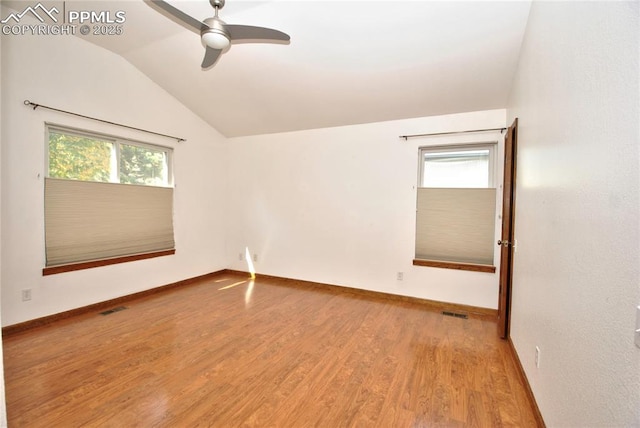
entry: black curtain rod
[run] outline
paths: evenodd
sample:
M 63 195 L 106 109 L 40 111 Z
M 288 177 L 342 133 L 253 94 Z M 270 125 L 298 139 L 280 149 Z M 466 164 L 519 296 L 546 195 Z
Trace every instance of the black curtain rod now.
M 503 132 L 508 128 L 502 128 L 480 129 L 475 130 L 459 131 L 446 132 L 434 133 L 419 134 L 407 135 L 402 135 L 398 138 L 403 138 L 407 141 L 409 138 L 420 137 L 433 136 L 446 135 L 455 134 L 472 133 L 479 132 L 498 131 Z
M 59 112 L 100 122 L 121 127 L 143 132 L 151 134 L 169 138 L 177 140 L 177 142 L 182 142 L 186 141 L 186 139 L 156 132 L 143 129 L 126 125 L 105 120 L 84 115 L 55 108 L 35 103 L 28 100 L 24 100 L 24 105 L 28 106 L 32 106 L 34 111 L 39 107 L 50 110 Z

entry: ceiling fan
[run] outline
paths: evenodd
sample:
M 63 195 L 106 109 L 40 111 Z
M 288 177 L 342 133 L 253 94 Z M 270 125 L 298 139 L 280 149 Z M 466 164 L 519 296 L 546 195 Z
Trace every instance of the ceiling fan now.
M 231 42 L 242 40 L 259 42 L 266 41 L 271 41 L 276 42 L 281 41 L 286 42 L 290 40 L 290 36 L 280 31 L 268 28 L 242 25 L 233 25 L 227 24 L 218 17 L 219 10 L 223 8 L 225 4 L 225 0 L 209 0 L 215 11 L 215 15 L 202 21 L 192 17 L 163 0 L 150 0 L 150 2 L 168 13 L 182 22 L 191 30 L 199 34 L 203 43 L 206 47 L 205 54 L 202 64 L 203 69 L 209 68 L 215 64 L 223 51 L 228 48 Z

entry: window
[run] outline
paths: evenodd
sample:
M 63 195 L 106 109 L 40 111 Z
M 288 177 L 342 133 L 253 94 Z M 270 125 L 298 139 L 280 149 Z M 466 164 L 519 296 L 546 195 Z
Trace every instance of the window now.
M 120 144 L 119 175 L 120 183 L 132 184 L 165 186 L 169 184 L 168 163 L 168 151 L 156 149 L 150 147 L 130 144 Z
M 484 188 L 493 187 L 493 159 L 494 145 L 484 145 L 478 146 L 465 146 L 420 148 L 421 165 L 420 174 L 420 187 L 449 188 Z
M 92 262 L 90 267 L 94 267 L 96 261 L 147 258 L 150 254 L 161 253 L 165 255 L 174 251 L 173 223 L 173 194 L 171 172 L 172 149 L 88 132 L 69 129 L 48 125 L 46 138 L 48 175 L 45 181 L 45 232 L 46 266 L 51 267 Z M 46 267 L 44 273 L 51 272 Z
M 170 168 L 171 164 L 171 149 L 142 143 L 134 142 L 72 130 L 48 127 L 48 176 L 52 178 L 157 186 L 171 186 Z
M 102 138 L 85 136 L 50 128 L 48 133 L 49 177 L 58 178 L 106 182 L 115 181 L 115 170 L 110 159 L 115 155 L 115 142 Z
M 496 192 L 494 185 L 494 160 L 495 144 L 476 144 L 470 145 L 427 147 L 420 148 L 419 187 L 417 192 L 416 243 L 414 264 L 457 268 L 462 269 L 467 265 L 489 266 L 485 269 L 469 269 L 474 270 L 496 271 L 493 266 Z

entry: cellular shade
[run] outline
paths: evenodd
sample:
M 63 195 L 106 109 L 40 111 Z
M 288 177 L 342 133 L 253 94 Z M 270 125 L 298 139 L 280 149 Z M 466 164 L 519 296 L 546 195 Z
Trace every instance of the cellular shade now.
M 417 194 L 416 244 L 415 253 L 417 259 L 493 265 L 495 229 L 495 216 L 496 188 L 419 188 Z
M 174 243 L 172 212 L 173 188 L 66 180 L 46 178 L 45 183 L 45 221 L 46 265 L 51 266 L 173 249 Z

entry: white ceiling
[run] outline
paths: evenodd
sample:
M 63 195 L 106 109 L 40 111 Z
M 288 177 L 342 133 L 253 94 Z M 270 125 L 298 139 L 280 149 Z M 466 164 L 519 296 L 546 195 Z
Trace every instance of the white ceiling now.
M 204 71 L 200 68 L 204 52 L 199 36 L 163 15 L 143 1 L 89 1 L 72 3 L 86 3 L 87 10 L 125 10 L 124 35 L 85 38 L 122 56 L 223 134 L 229 137 L 328 127 L 505 107 L 529 13 L 530 1 L 307 1 L 260 1 L 228 0 L 219 16 L 228 23 L 261 26 L 278 29 L 292 36 L 290 44 L 234 44 L 211 69 Z M 191 1 L 169 0 L 171 4 L 200 20 L 214 15 L 208 0 Z

